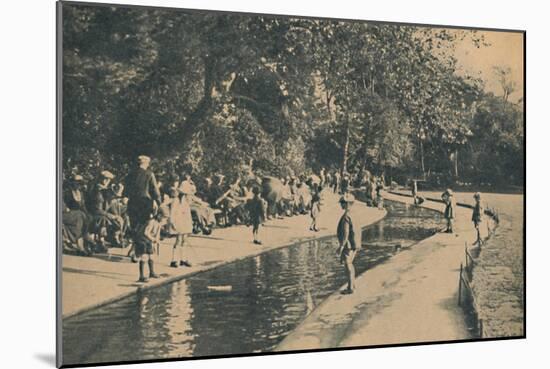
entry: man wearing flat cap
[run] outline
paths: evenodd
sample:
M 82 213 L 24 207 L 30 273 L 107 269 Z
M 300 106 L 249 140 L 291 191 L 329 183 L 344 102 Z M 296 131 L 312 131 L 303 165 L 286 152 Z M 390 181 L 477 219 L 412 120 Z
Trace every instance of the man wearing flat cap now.
M 151 159 L 147 156 L 141 154 L 138 158 L 138 167 L 133 170 L 126 178 L 125 196 L 128 197 L 128 214 L 130 218 L 130 224 L 133 230 L 146 223 L 155 209 L 161 204 L 161 197 L 157 182 L 154 174 L 149 168 Z

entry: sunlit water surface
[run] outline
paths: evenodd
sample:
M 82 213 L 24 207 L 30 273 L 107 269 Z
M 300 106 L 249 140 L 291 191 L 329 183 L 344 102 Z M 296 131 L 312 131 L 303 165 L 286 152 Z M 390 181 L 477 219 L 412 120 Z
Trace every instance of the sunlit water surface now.
M 141 360 L 195 356 L 208 356 L 270 351 L 289 333 L 321 302 L 345 283 L 345 276 L 335 252 L 337 246 L 335 238 L 318 241 L 310 241 L 271 251 L 222 266 L 161 287 L 144 292 L 65 320 L 63 324 L 64 364 Z M 442 226 L 442 219 L 437 212 L 396 202 L 386 201 L 387 214 L 385 218 L 363 230 L 363 248 L 359 251 L 354 263 L 358 274 L 390 258 L 396 251 L 395 245 L 406 247 L 431 235 Z M 212 290 L 209 286 L 224 286 L 221 291 Z

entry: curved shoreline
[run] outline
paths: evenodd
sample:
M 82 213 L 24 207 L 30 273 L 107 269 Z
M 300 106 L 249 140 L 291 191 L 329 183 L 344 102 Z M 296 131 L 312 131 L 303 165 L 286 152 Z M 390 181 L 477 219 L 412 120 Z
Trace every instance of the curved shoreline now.
M 262 232 L 265 244 L 259 247 L 250 243 L 251 229 L 245 226 L 236 226 L 218 229 L 210 236 L 195 236 L 190 239 L 191 246 L 185 249 L 195 262 L 192 268 L 170 268 L 167 262 L 171 247 L 171 241 L 162 243 L 160 256 L 155 266 L 157 273 L 164 277 L 144 285 L 137 284 L 137 265 L 125 261 L 115 262 L 111 260 L 123 260 L 124 250 L 117 249 L 106 259 L 63 255 L 63 312 L 62 319 L 67 319 L 94 309 L 123 299 L 142 291 L 163 286 L 214 268 L 243 259 L 256 256 L 268 251 L 293 245 L 297 243 L 330 238 L 335 236 L 335 225 L 341 213 L 337 202 L 338 196 L 326 191 L 324 205 L 319 223 L 321 231 L 315 234 L 308 230 L 309 216 L 303 215 L 277 220 L 268 221 Z M 386 211 L 360 206 L 359 210 L 363 228 L 379 221 L 386 215 Z
M 470 213 L 464 209 L 472 207 L 461 203 L 457 211 L 459 214 L 456 226 L 459 236 L 450 238 L 448 234 L 438 233 L 417 243 L 416 247 L 396 255 L 384 263 L 365 272 L 357 278 L 357 291 L 352 295 L 342 296 L 338 290 L 324 301 L 292 332 L 278 345 L 275 351 L 286 351 L 346 347 L 380 346 L 381 345 L 463 340 L 472 338 L 465 321 L 465 314 L 456 304 L 456 294 L 458 287 L 458 267 L 462 261 L 464 240 L 471 240 L 475 235 L 469 221 Z M 413 198 L 397 193 L 387 193 L 385 198 L 411 204 Z M 426 201 L 420 206 L 442 212 L 441 205 L 436 202 Z M 434 269 L 438 269 L 439 273 L 433 273 Z

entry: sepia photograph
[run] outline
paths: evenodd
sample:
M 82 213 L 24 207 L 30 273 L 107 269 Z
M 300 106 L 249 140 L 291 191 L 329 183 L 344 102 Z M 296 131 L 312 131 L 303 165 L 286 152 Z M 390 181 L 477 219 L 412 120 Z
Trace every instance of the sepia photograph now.
M 525 31 L 421 24 L 61 1 L 57 3 L 57 176 L 58 235 L 57 244 L 57 366 L 67 367 L 441 343 L 525 338 L 525 173 Z

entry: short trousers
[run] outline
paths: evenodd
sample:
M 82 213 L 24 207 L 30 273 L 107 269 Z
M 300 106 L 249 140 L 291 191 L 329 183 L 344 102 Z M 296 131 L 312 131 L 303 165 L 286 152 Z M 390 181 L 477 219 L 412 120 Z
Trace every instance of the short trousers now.
M 356 250 L 352 250 L 346 247 L 346 248 L 343 249 L 340 255 L 340 262 L 344 264 L 347 263 L 352 263 L 354 259 L 356 254 Z
M 253 231 L 255 231 L 259 230 L 259 228 L 262 222 L 261 223 L 261 219 L 252 219 L 251 222 L 252 228 L 253 226 Z
M 136 257 L 140 257 L 145 254 L 152 255 L 154 252 L 154 248 L 152 242 L 140 240 L 141 241 L 136 242 L 135 245 L 135 249 L 134 249 Z

